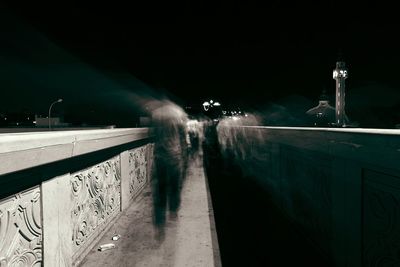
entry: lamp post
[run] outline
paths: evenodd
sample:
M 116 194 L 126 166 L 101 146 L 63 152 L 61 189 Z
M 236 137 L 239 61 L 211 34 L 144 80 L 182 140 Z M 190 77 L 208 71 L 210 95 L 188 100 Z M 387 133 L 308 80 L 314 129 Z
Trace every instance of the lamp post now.
M 48 120 L 49 130 L 51 130 L 51 110 L 53 105 L 57 103 L 60 103 L 64 100 L 60 98 L 60 99 L 57 100 L 52 103 L 51 104 L 49 108 Z

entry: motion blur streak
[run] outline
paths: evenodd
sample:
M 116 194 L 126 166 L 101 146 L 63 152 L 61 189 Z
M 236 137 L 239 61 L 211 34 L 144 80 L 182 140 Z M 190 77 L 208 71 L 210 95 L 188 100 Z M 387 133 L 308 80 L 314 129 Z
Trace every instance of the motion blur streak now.
M 0 10 L 0 29 L 1 33 L 0 52 L 0 78 L 2 85 L 1 109 L 14 112 L 26 110 L 36 114 L 46 114 L 50 103 L 55 99 L 60 98 L 64 99 L 63 105 L 59 107 L 65 110 L 65 115 L 84 121 L 91 119 L 100 124 L 112 123 L 118 126 L 132 126 L 135 116 L 147 115 L 164 101 L 168 101 L 167 92 L 156 91 L 129 73 L 118 67 L 109 68 L 105 67 L 98 68 L 89 64 L 75 55 L 59 46 L 42 33 L 10 13 Z
M 225 118 L 220 121 L 217 127 L 218 141 L 221 147 L 222 152 L 232 151 L 236 158 L 244 159 L 252 154 L 252 146 L 256 145 L 262 141 L 261 134 L 257 131 L 251 133 L 251 135 L 242 126 L 255 126 L 260 125 L 260 117 L 256 115 L 252 114 L 246 114 L 248 116 L 236 117 L 236 119 L 230 118 Z
M 152 118 L 155 141 L 154 159 L 155 161 L 155 174 L 152 180 L 153 192 L 153 200 L 154 208 L 153 217 L 157 232 L 156 238 L 160 239 L 164 239 L 164 226 L 166 219 L 167 212 L 171 218 L 176 217 L 177 211 L 180 205 L 180 193 L 187 166 L 187 145 L 186 131 L 187 115 L 183 110 L 170 101 L 154 101 L 148 104 L 152 110 Z

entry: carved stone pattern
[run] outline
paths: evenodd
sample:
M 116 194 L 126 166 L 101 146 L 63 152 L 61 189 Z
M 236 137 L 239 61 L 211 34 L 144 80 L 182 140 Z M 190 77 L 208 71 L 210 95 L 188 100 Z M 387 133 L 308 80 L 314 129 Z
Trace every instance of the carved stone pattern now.
M 0 267 L 11 266 L 36 266 L 38 267 L 42 265 L 42 244 L 41 213 L 40 190 L 38 187 L 28 191 L 17 194 L 12 197 L 0 202 Z
M 386 185 L 380 182 L 376 182 L 365 179 L 363 189 L 363 262 L 363 266 L 400 266 L 400 189 L 399 182 L 390 185 Z M 384 181 L 393 180 L 393 176 L 382 174 L 377 174 L 377 180 Z M 394 179 L 400 179 L 399 176 Z
M 71 197 L 73 205 L 73 209 L 71 212 L 73 227 L 73 234 L 72 238 L 74 257 L 75 259 L 85 247 L 86 242 L 95 236 L 92 236 L 99 231 L 101 231 L 120 209 L 120 192 L 121 182 L 120 159 L 118 156 L 92 167 L 71 175 Z
M 139 191 L 143 188 L 147 181 L 147 156 L 146 158 L 147 149 L 150 149 L 148 145 L 143 146 L 129 151 L 129 185 L 131 198 L 132 197 L 136 196 Z
M 147 144 L 147 156 L 148 154 L 147 161 L 147 175 L 148 179 L 152 179 L 151 178 L 153 174 L 154 155 L 154 143 L 151 143 Z
M 292 217 L 311 238 L 326 255 L 330 256 L 331 251 L 330 246 L 332 238 L 332 207 L 331 184 L 331 161 L 329 157 L 321 153 L 300 150 L 286 146 L 282 146 L 281 151 L 282 193 L 286 203 L 286 207 Z

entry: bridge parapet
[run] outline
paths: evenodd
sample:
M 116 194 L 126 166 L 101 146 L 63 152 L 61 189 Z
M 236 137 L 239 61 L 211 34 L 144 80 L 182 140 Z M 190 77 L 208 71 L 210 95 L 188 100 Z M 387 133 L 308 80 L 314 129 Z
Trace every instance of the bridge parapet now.
M 149 180 L 151 171 L 153 148 L 148 128 L 94 130 L 78 131 L 6 134 L 0 134 L 0 211 L 0 266 L 73 266 L 78 264 L 110 225 L 132 202 Z
M 400 164 L 400 130 L 362 129 L 296 128 L 286 127 L 224 127 L 218 129 L 219 138 L 226 159 L 240 165 L 249 182 L 256 182 L 272 195 L 275 202 L 289 219 L 334 266 L 374 266 L 378 261 L 384 265 L 400 265 L 398 255 L 399 247 L 396 237 L 400 236 Z

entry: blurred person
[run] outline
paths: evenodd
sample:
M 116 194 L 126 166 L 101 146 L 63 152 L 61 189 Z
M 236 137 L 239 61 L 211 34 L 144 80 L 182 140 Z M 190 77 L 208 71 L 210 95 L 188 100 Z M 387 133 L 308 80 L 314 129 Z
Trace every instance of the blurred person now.
M 189 148 L 189 153 L 191 158 L 195 157 L 200 148 L 200 143 L 202 142 L 204 133 L 203 132 L 203 122 L 202 122 L 197 119 L 193 117 L 191 117 L 187 122 L 186 126 L 187 132 L 187 142 L 190 149 Z
M 171 218 L 175 217 L 180 204 L 180 192 L 182 182 L 187 165 L 186 125 L 187 119 L 186 113 L 182 109 L 170 102 L 162 102 L 153 110 L 152 115 L 153 128 L 155 140 L 154 155 L 155 165 L 155 175 L 152 180 L 153 184 L 154 220 L 155 225 L 159 231 L 158 234 L 162 234 L 166 218 L 167 209 Z

